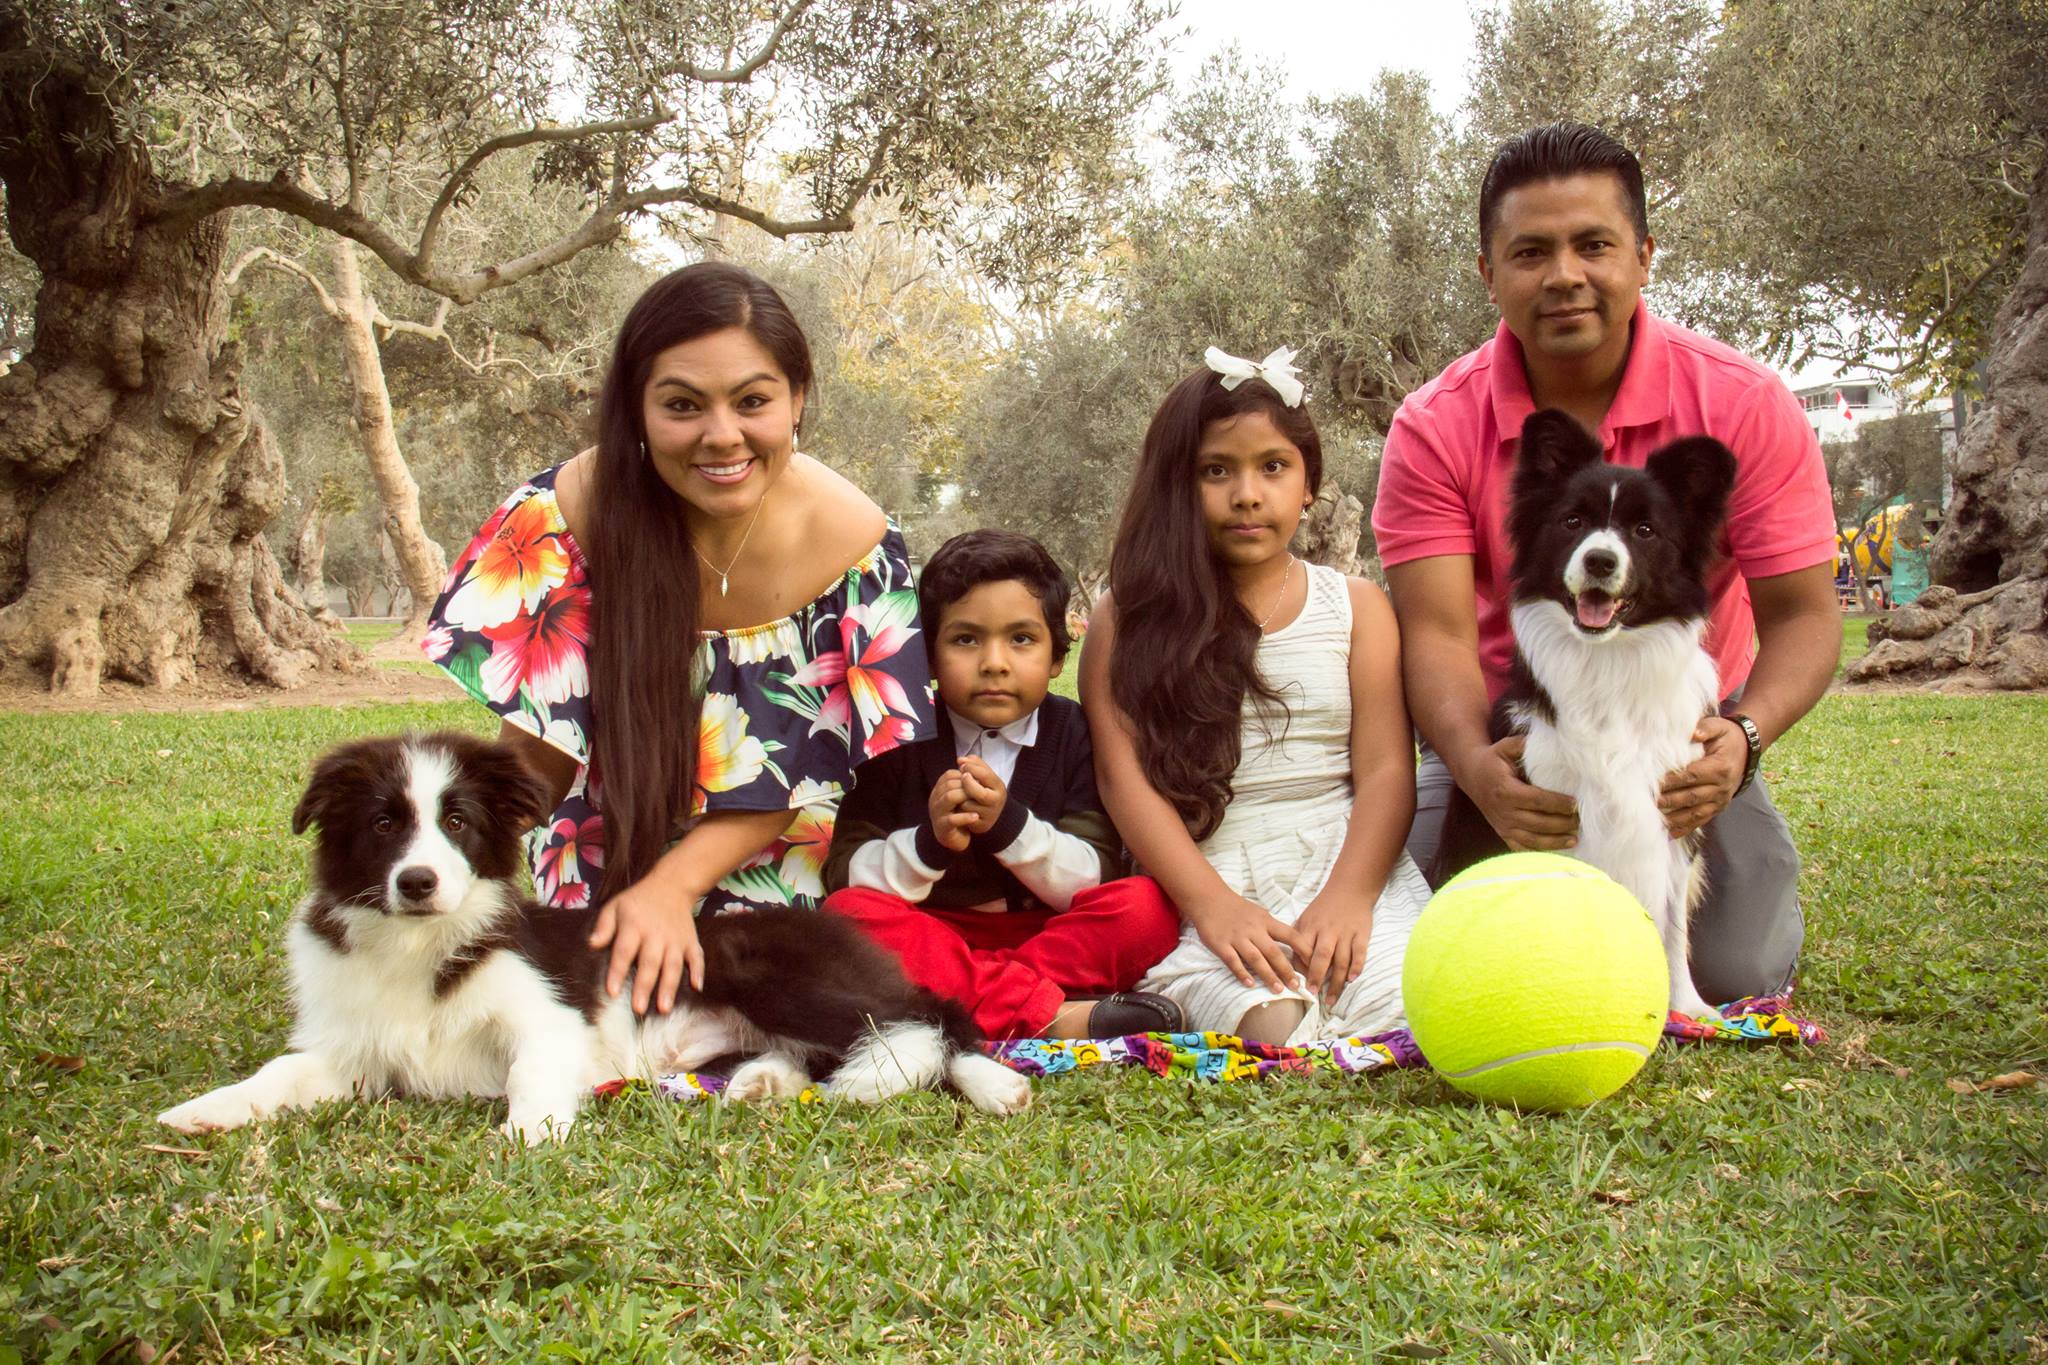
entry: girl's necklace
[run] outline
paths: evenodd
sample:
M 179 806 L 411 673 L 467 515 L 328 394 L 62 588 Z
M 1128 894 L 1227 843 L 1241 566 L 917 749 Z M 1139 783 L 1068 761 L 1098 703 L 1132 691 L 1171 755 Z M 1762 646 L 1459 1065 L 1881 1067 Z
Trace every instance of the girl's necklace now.
M 756 511 L 741 539 L 740 543 L 723 571 L 714 564 L 693 544 L 693 548 L 706 567 L 719 576 L 720 597 L 726 597 L 729 586 L 729 574 L 741 555 L 765 505 L 767 494 L 765 490 L 757 505 Z
M 1262 635 L 1265 631 L 1267 626 L 1277 613 L 1286 596 L 1291 577 L 1292 568 L 1297 559 L 1290 553 L 1288 565 L 1283 572 L 1282 584 L 1272 607 L 1257 625 Z

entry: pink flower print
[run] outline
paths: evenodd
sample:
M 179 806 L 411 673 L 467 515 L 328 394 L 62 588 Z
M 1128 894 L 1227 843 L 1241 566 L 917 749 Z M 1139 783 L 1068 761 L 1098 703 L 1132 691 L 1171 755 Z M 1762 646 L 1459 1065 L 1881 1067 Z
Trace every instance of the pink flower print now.
M 551 706 L 588 692 L 586 659 L 589 639 L 589 590 L 579 586 L 556 590 L 531 613 L 523 612 L 503 624 L 486 627 L 482 633 L 494 643 L 491 655 L 483 664 L 479 675 L 490 700 L 501 704 L 513 700 L 523 685 L 535 700 Z
M 585 868 L 598 869 L 604 865 L 602 817 L 594 815 L 580 822 L 565 817 L 554 822 L 549 831 L 549 843 L 540 853 L 535 865 L 535 876 L 540 899 L 550 905 L 566 908 L 583 906 L 589 903 L 591 888 Z
M 873 756 L 899 744 L 898 730 L 886 724 L 894 717 L 915 718 L 915 710 L 901 682 L 880 666 L 898 653 L 915 635 L 915 593 L 900 590 L 850 607 L 840 619 L 841 649 L 820 654 L 791 676 L 792 685 L 829 688 L 810 733 L 828 730 L 848 736 L 853 715 L 857 713 L 865 736 L 864 756 Z

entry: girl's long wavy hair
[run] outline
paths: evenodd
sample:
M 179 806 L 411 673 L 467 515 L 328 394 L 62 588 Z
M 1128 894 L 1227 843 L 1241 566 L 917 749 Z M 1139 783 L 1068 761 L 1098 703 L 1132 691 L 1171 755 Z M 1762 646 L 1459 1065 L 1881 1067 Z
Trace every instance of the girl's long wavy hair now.
M 1285 709 L 1279 693 L 1257 670 L 1260 627 L 1238 601 L 1228 569 L 1212 555 L 1197 485 L 1197 456 L 1207 423 L 1262 411 L 1303 456 L 1311 495 L 1319 489 L 1323 460 L 1319 434 L 1304 405 L 1289 408 L 1264 380 L 1250 379 L 1227 391 L 1207 367 L 1192 372 L 1170 391 L 1151 419 L 1112 550 L 1109 581 L 1116 616 L 1116 638 L 1110 665 L 1111 696 L 1135 730 L 1136 755 L 1151 786 L 1173 805 L 1197 841 L 1214 834 L 1232 797 L 1232 778 L 1241 756 L 1242 710 L 1248 696 Z
M 766 281 L 735 265 L 710 261 L 679 269 L 651 285 L 634 304 L 622 324 L 599 399 L 597 456 L 585 550 L 592 588 L 590 669 L 593 722 L 592 752 L 605 822 L 604 866 L 597 903 L 633 885 L 651 870 L 689 810 L 697 754 L 699 702 L 695 674 L 700 622 L 698 561 L 681 498 L 664 482 L 644 448 L 643 398 L 655 359 L 669 347 L 729 328 L 743 328 L 774 358 L 794 391 L 809 394 L 813 372 L 807 339 L 786 303 Z

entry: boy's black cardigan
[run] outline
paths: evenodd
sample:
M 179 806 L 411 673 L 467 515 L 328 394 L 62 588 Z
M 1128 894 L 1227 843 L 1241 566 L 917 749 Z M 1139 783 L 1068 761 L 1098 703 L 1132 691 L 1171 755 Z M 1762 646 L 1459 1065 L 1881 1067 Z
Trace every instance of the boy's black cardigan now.
M 944 872 L 921 905 L 932 909 L 962 909 L 1001 899 L 1011 911 L 1041 907 L 1037 899 L 996 857 L 994 850 L 1005 848 L 1023 831 L 1027 811 L 1092 845 L 1100 856 L 1103 882 L 1126 875 L 1120 841 L 1098 799 L 1092 762 L 1092 746 L 1081 706 L 1065 698 L 1049 694 L 1039 706 L 1037 740 L 1019 752 L 1004 811 L 988 832 L 973 836 L 966 851 L 945 850 L 930 829 L 928 803 L 933 786 L 959 762 L 950 714 L 941 707 L 938 736 L 895 749 L 861 764 L 855 771 L 856 785 L 840 807 L 824 872 L 828 891 L 846 888 L 853 854 L 862 844 L 916 826 L 919 858 Z

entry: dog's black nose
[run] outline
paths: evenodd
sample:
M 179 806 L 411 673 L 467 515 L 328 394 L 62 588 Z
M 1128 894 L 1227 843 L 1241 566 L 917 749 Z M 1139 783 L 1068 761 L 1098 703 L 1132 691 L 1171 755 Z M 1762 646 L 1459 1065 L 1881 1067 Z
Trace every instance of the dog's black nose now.
M 1584 557 L 1583 564 L 1586 571 L 1591 577 L 1604 578 L 1610 576 L 1617 570 L 1619 563 L 1617 555 L 1612 551 L 1604 549 L 1595 549 L 1587 552 Z
M 410 899 L 423 899 L 433 892 L 438 884 L 437 875 L 431 869 L 423 867 L 409 867 L 400 871 L 397 878 L 397 885 L 401 894 Z

